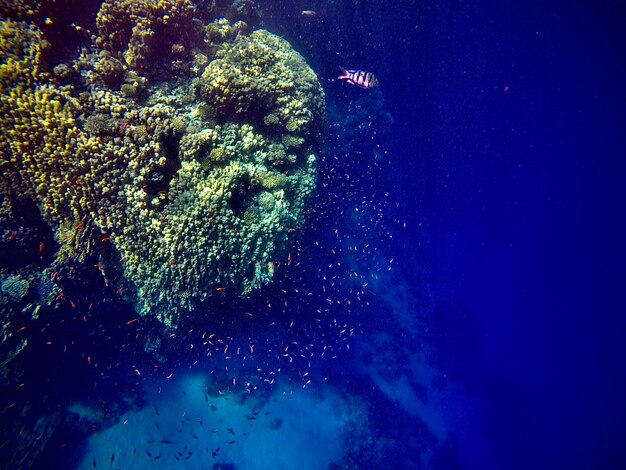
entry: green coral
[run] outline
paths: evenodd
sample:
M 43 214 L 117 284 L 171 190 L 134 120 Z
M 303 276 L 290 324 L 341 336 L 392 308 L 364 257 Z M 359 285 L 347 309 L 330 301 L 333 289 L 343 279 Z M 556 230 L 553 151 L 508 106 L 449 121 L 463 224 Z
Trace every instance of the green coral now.
M 258 223 L 259 221 L 259 216 L 260 212 L 258 207 L 248 207 L 243 214 L 242 218 L 246 225 L 254 225 Z
M 284 187 L 289 177 L 281 173 L 272 171 L 263 171 L 260 176 L 259 181 L 262 186 L 267 189 L 274 189 Z
M 228 43 L 217 53 L 218 59 L 211 62 L 206 68 L 202 76 L 200 91 L 202 95 L 222 116 L 243 119 L 250 121 L 274 131 L 284 133 L 285 131 L 302 136 L 319 137 L 322 127 L 324 112 L 324 95 L 316 76 L 300 55 L 292 49 L 287 41 L 263 29 L 252 33 L 249 37 L 240 36 L 232 44 Z
M 47 45 L 39 29 L 25 22 L 5 20 L 0 22 L 0 159 L 3 170 L 0 181 L 5 194 L 17 194 L 35 201 L 60 246 L 56 254 L 57 262 L 82 262 L 95 253 L 99 258 L 99 266 L 108 280 L 113 272 L 123 274 L 114 281 L 141 314 L 152 314 L 170 326 L 203 301 L 215 295 L 245 295 L 272 279 L 274 261 L 284 252 L 294 227 L 301 225 L 305 207 L 315 187 L 317 152 L 324 113 L 324 95 L 314 74 L 287 42 L 263 31 L 222 44 L 220 57 L 188 80 L 145 87 L 131 69 L 124 77 L 143 89 L 146 99 L 136 103 L 123 85 L 118 91 L 97 78 L 79 85 L 60 85 L 50 77 L 45 59 Z M 64 76 L 102 77 L 103 58 L 122 54 L 127 62 L 135 40 L 134 29 L 127 31 L 121 26 L 137 18 L 176 18 L 190 20 L 189 4 L 181 0 L 159 1 L 152 8 L 137 0 L 104 3 L 98 16 L 101 35 L 96 46 L 109 50 L 112 56 L 85 49 L 75 61 L 64 64 Z M 160 27 L 152 27 L 156 42 L 145 41 L 144 58 L 153 53 L 152 45 L 169 43 Z M 227 90 L 208 84 L 223 67 Z M 241 81 L 232 81 L 235 69 L 249 66 Z M 222 105 L 233 101 L 242 106 L 228 111 Z M 276 116 L 276 123 L 268 127 L 262 117 Z M 148 72 L 149 62 L 130 64 Z M 130 8 L 123 22 L 121 4 Z M 196 46 L 202 55 L 202 47 L 212 47 L 200 41 Z M 166 14 L 163 10 L 166 5 L 177 7 Z M 120 72 L 115 63 L 106 69 Z M 136 24 L 146 27 L 145 19 Z
M 289 134 L 282 136 L 281 141 L 285 147 L 298 148 L 302 146 L 305 142 L 305 139 L 301 137 Z
M 2 293 L 8 296 L 15 301 L 19 301 L 27 295 L 29 288 L 29 281 L 17 275 L 10 275 L 2 282 L 1 289 Z
M 224 161 L 226 158 L 226 153 L 224 149 L 225 148 L 219 147 L 211 150 L 209 157 L 213 162 L 217 162 L 218 163 Z

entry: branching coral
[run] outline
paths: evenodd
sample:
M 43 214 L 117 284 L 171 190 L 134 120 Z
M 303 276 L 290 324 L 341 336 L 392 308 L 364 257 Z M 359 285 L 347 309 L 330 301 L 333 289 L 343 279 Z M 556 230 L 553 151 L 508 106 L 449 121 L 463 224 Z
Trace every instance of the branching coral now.
M 1 43 L 6 46 L 1 52 L 0 71 L 0 152 L 3 171 L 3 182 L 21 194 L 37 202 L 44 219 L 54 228 L 58 228 L 62 222 L 79 224 L 97 203 L 90 196 L 88 164 L 85 158 L 98 151 L 101 146 L 97 139 L 80 132 L 77 117 L 83 106 L 69 94 L 44 82 L 50 76 L 45 70 L 44 55 L 46 44 L 39 32 L 33 27 L 20 22 L 5 21 L 0 24 Z
M 32 25 L 22 21 L 13 21 L 8 19 L 0 22 L 0 57 L 2 61 L 0 65 L 0 96 L 4 96 L 11 88 L 19 85 L 30 86 L 47 78 L 45 61 L 46 51 L 50 46 L 39 30 Z

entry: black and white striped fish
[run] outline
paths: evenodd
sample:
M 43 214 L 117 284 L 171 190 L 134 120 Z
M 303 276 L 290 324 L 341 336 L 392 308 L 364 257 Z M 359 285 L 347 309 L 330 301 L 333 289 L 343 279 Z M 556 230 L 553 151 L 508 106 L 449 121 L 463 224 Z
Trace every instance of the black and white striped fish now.
M 351 84 L 356 85 L 364 89 L 370 89 L 379 86 L 378 80 L 373 73 L 365 71 L 359 70 L 347 70 L 341 67 L 342 75 L 337 78 L 340 80 L 346 80 L 346 82 Z

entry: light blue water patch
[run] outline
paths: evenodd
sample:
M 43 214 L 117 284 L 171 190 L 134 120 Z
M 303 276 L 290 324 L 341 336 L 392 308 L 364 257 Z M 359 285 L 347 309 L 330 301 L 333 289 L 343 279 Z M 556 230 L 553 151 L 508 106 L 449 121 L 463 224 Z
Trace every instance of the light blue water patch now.
M 199 375 L 189 375 L 176 380 L 146 382 L 147 405 L 142 409 L 126 413 L 117 424 L 92 436 L 88 441 L 84 457 L 78 468 L 97 468 L 140 469 L 171 468 L 182 465 L 190 469 L 205 469 L 217 464 L 230 464 L 243 469 L 320 469 L 341 458 L 344 452 L 342 435 L 348 424 L 354 417 L 349 404 L 328 386 L 314 387 L 293 386 L 285 381 L 278 381 L 269 399 L 262 402 L 253 398 L 243 401 L 238 396 L 225 393 L 216 397 L 206 395 L 206 377 Z

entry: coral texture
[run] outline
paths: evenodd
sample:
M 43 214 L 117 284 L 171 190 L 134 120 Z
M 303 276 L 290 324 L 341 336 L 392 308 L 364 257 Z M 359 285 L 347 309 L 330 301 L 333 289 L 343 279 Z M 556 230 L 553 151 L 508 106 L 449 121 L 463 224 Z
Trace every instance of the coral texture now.
M 12 299 L 18 301 L 27 295 L 29 287 L 29 282 L 21 277 L 15 275 L 11 275 L 4 280 L 1 285 L 1 291 Z
M 191 34 L 195 29 L 193 22 L 194 8 L 190 0 L 158 0 L 154 1 L 138 0 L 105 0 L 97 16 L 98 38 L 96 42 L 99 47 L 114 53 L 120 54 L 127 65 L 141 73 L 149 73 L 154 65 L 151 61 L 158 57 L 162 59 L 172 59 L 185 53 L 191 40 Z
M 74 60 L 50 69 L 46 63 L 47 42 L 38 28 L 26 22 L 7 20 L 0 21 L 0 150 L 3 192 L 34 200 L 59 245 L 54 262 L 96 262 L 108 282 L 116 283 L 119 293 L 134 303 L 141 314 L 153 314 L 169 326 L 210 296 L 244 295 L 272 279 L 275 262 L 285 250 L 291 233 L 302 223 L 304 209 L 315 187 L 316 155 L 320 148 L 325 98 L 314 73 L 286 41 L 262 30 L 243 37 L 240 23 L 232 27 L 221 20 L 205 28 L 206 39 L 183 46 L 189 53 L 187 77 L 170 82 L 143 79 L 131 69 L 149 73 L 151 62 L 145 60 L 171 41 L 171 34 L 193 20 L 194 10 L 186 0 L 164 0 L 154 3 L 138 0 L 105 1 L 98 15 L 99 37 Z M 125 62 L 121 67 L 115 56 L 121 54 Z M 216 29 L 226 33 L 215 36 Z
M 217 54 L 218 58 L 209 64 L 202 76 L 201 91 L 207 102 L 211 105 L 223 116 L 233 116 L 255 122 L 269 130 L 284 134 L 289 133 L 300 135 L 316 135 L 321 132 L 324 107 L 324 96 L 317 78 L 304 59 L 291 48 L 288 42 L 264 30 L 254 31 L 249 37 L 240 35 L 233 44 L 227 43 Z

